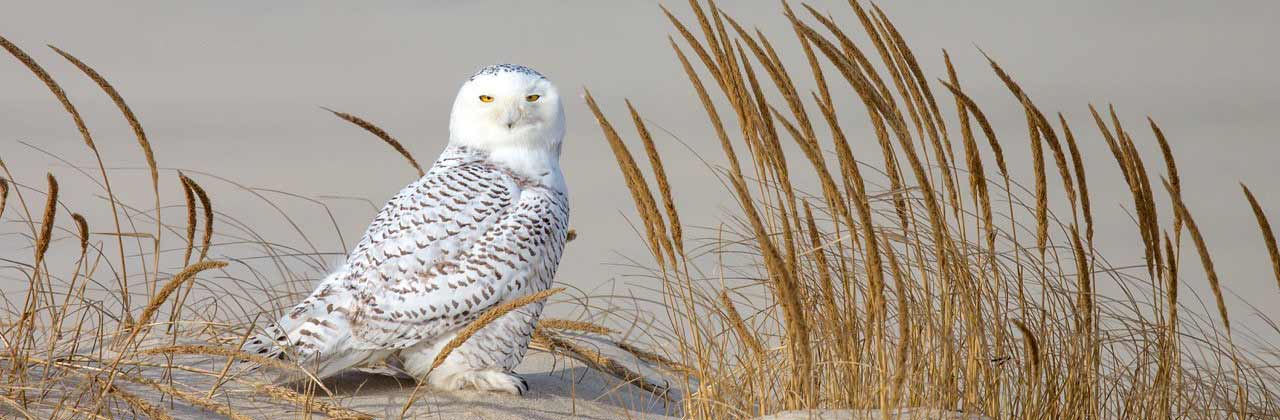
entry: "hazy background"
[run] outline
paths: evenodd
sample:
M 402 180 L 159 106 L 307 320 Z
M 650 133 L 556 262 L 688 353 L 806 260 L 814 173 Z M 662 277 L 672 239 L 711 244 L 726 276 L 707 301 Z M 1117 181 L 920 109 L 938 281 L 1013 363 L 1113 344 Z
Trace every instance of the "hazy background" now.
M 483 65 L 508 61 L 533 66 L 561 86 L 570 125 L 562 162 L 572 195 L 572 224 L 581 234 L 563 260 L 558 281 L 588 290 L 647 283 L 642 278 L 621 278 L 616 263 L 645 256 L 627 219 L 635 212 L 607 145 L 578 95 L 587 86 L 618 123 L 626 121 L 622 99 L 629 97 L 652 123 L 671 130 L 714 163 L 723 163 L 702 110 L 665 39 L 673 31 L 655 3 L 645 1 L 467 2 L 271 2 L 228 0 L 195 5 L 187 2 L 4 2 L 0 10 L 0 33 L 32 54 L 61 81 L 84 114 L 109 167 L 138 168 L 143 164 L 135 141 L 112 104 L 75 69 L 42 45 L 55 44 L 95 67 L 121 91 L 145 124 L 161 166 L 211 172 L 250 185 L 310 196 L 331 195 L 366 197 L 378 206 L 415 176 L 401 158 L 368 134 L 319 110 L 323 105 L 369 118 L 399 138 L 425 166 L 445 144 L 449 106 L 459 84 Z M 999 60 L 1046 111 L 1063 111 L 1073 123 L 1087 160 L 1101 247 L 1117 265 L 1140 263 L 1140 237 L 1122 210 L 1133 207 L 1116 166 L 1088 117 L 1087 104 L 1116 104 L 1153 170 L 1159 154 L 1143 119 L 1149 114 L 1161 123 L 1179 160 L 1186 198 L 1208 240 L 1225 284 L 1278 318 L 1277 291 L 1255 223 L 1236 182 L 1248 181 L 1275 221 L 1280 221 L 1280 192 L 1275 165 L 1280 148 L 1280 83 L 1277 78 L 1280 1 L 1038 2 L 1003 0 L 976 2 L 934 1 L 887 2 L 883 6 L 912 45 L 930 78 L 944 76 L 940 49 L 950 50 L 966 89 L 993 118 L 1019 179 L 1031 178 L 1022 115 L 1012 97 L 987 68 L 975 45 Z M 74 179 L 74 170 L 17 142 L 27 141 L 83 166 L 93 159 L 56 101 L 19 63 L 0 56 L 0 154 L 21 180 L 40 186 L 44 171 Z M 670 136 L 658 136 L 688 224 L 708 227 L 734 205 L 704 167 Z M 355 243 L 375 209 L 353 200 L 328 199 L 344 237 L 338 238 L 325 212 L 311 204 L 271 194 L 282 201 L 322 251 L 340 252 Z M 778 2 L 725 0 L 721 5 L 742 23 L 760 27 L 784 53 L 784 61 L 799 69 L 805 64 Z M 215 207 L 258 225 L 266 236 L 296 240 L 296 234 L 261 202 L 225 191 L 227 186 L 193 173 L 213 190 Z M 854 146 L 871 153 L 872 138 L 846 87 L 836 83 Z M 150 202 L 149 182 L 135 169 L 117 169 L 112 174 L 125 197 L 144 207 Z M 862 33 L 845 1 L 813 1 L 815 8 L 829 11 L 853 33 Z M 169 173 L 161 174 L 166 203 L 182 202 L 176 179 Z M 1186 259 L 1184 282 L 1201 282 L 1199 264 Z M 106 226 L 110 219 L 101 211 L 83 210 L 94 226 Z M 951 100 L 933 85 L 945 112 L 952 113 Z M 691 16 L 684 1 L 668 4 L 680 16 Z M 80 199 L 80 207 L 105 207 L 104 203 Z M 1245 307 L 1235 301 L 1232 309 L 1244 316 Z

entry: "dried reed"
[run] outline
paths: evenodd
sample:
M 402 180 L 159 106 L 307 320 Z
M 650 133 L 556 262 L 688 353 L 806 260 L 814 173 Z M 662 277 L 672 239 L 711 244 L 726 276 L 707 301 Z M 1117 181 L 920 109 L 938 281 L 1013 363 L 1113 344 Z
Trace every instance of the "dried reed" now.
M 95 70 L 72 55 L 56 47 L 49 45 L 50 48 L 77 67 L 81 71 L 92 80 L 106 93 L 121 112 L 123 117 L 131 128 L 143 152 L 144 157 L 150 171 L 154 201 L 156 232 L 153 244 L 153 253 L 157 255 L 153 260 L 152 271 L 154 275 L 158 276 L 159 268 L 159 238 L 162 233 L 163 225 L 161 219 L 161 201 L 159 185 L 159 175 L 153 150 L 142 126 L 137 117 L 116 89 L 103 77 Z M 158 277 L 153 277 L 153 282 L 158 281 Z M 149 286 L 155 288 L 154 284 Z
M 552 318 L 544 318 L 539 320 L 538 327 L 547 329 L 556 330 L 584 332 L 605 335 L 614 334 L 618 331 L 600 325 L 584 321 Z
M 534 335 L 534 340 L 541 343 L 546 347 L 553 350 L 563 350 L 566 354 L 586 363 L 595 369 L 609 374 L 621 379 L 626 383 L 667 399 L 669 390 L 668 386 L 664 384 L 656 384 L 649 381 L 643 376 L 613 359 L 607 357 L 596 351 L 563 338 L 553 333 L 544 331 Z
M 324 401 L 317 401 L 307 396 L 282 387 L 266 384 L 255 387 L 259 392 L 271 398 L 289 403 L 304 408 L 306 413 L 317 412 L 323 413 L 327 416 L 334 419 L 365 420 L 371 420 L 376 418 L 369 414 Z
M 1267 217 L 1257 199 L 1247 186 L 1241 183 L 1242 189 L 1255 215 L 1272 263 L 1273 272 L 1277 281 L 1277 286 L 1280 287 L 1280 249 L 1278 249 L 1276 240 L 1272 229 Z
M 221 261 L 202 261 L 189 265 L 177 274 L 153 295 L 141 314 L 137 319 L 137 326 L 130 336 L 137 336 L 139 331 L 146 326 L 154 315 L 173 292 L 183 285 L 183 283 L 193 279 L 200 272 L 212 269 L 218 269 L 226 267 L 228 263 Z
M 193 191 L 200 202 L 202 207 L 204 217 L 203 226 L 204 227 L 199 257 L 196 261 L 204 261 L 207 257 L 214 231 L 214 214 L 210 198 L 204 189 L 198 183 L 191 179 L 180 173 L 179 176 L 185 186 L 189 187 Z
M 167 412 L 134 394 L 120 388 L 114 385 L 102 384 L 108 394 L 118 397 L 147 418 L 158 420 L 169 420 L 174 419 Z
M 42 81 L 71 117 L 84 142 L 94 155 L 111 208 L 117 235 L 117 245 L 119 252 L 121 279 L 127 278 L 127 268 L 125 250 L 122 233 L 117 200 L 112 190 L 109 178 L 97 147 L 83 119 L 62 88 L 37 62 L 18 47 L 0 35 L 0 47 L 4 48 L 20 62 L 24 64 L 38 79 Z M 122 291 L 121 298 L 125 307 L 129 308 L 129 299 L 128 284 L 125 280 L 118 283 Z M 130 316 L 126 310 L 126 317 Z
M 344 120 L 349 122 L 365 130 L 379 138 L 394 149 L 398 153 L 406 159 L 413 169 L 417 171 L 419 177 L 425 176 L 425 173 L 421 166 L 408 151 L 404 148 L 402 144 L 384 130 L 374 124 L 354 115 L 337 111 L 324 107 L 321 108 Z
M 9 188 L 9 184 L 7 180 L 0 178 L 0 216 L 3 216 L 7 201 Z
M 541 301 L 564 290 L 564 288 L 552 288 L 507 301 L 486 311 L 458 332 L 442 349 L 433 361 L 429 371 L 433 370 L 444 362 L 453 351 L 467 341 L 470 337 L 490 323 L 513 310 Z
M 302 369 L 297 365 L 274 358 L 269 358 L 253 354 L 244 353 L 235 349 L 204 345 L 176 345 L 140 350 L 137 355 L 200 355 L 232 357 L 245 360 L 259 365 L 288 371 L 294 371 Z

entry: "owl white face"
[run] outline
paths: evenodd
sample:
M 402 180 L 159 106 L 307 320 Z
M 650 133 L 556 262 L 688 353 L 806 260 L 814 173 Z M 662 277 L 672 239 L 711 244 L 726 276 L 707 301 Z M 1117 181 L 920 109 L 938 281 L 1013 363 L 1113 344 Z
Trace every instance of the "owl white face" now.
M 522 66 L 505 64 L 486 67 L 461 86 L 453 106 L 450 122 L 450 135 L 453 142 L 492 151 L 513 146 L 518 148 L 555 151 L 557 155 L 564 135 L 564 115 L 559 93 L 552 83 L 534 70 Z

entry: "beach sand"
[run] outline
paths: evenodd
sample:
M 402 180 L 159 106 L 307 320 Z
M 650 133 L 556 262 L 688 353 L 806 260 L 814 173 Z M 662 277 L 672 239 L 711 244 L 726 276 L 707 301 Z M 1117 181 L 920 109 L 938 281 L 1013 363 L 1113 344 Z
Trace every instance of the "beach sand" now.
M 416 381 L 405 376 L 397 376 L 388 369 L 351 370 L 323 381 L 324 390 L 314 390 L 315 402 L 339 406 L 376 419 L 393 418 L 424 419 L 490 419 L 494 420 L 535 419 L 681 419 L 681 400 L 686 388 L 683 380 L 636 357 L 601 336 L 560 332 L 557 336 L 594 351 L 639 375 L 650 385 L 667 390 L 660 396 L 564 355 L 532 347 L 516 372 L 529 382 L 530 391 L 522 396 L 464 390 L 447 392 L 424 388 L 417 390 L 415 403 L 405 412 L 404 405 L 415 393 Z M 123 371 L 128 373 L 115 378 L 115 386 L 138 397 L 177 419 L 226 418 L 217 413 L 180 399 L 175 402 L 170 394 L 144 382 L 148 380 L 160 386 L 199 397 L 209 396 L 218 375 L 227 365 L 227 357 L 199 354 L 172 355 L 175 368 L 165 377 L 165 358 L 159 354 L 130 359 Z M 249 365 L 233 363 L 228 371 L 230 379 L 217 386 L 210 401 L 245 418 L 263 419 L 336 418 L 314 411 L 309 418 L 302 403 L 270 395 L 252 384 L 270 383 L 275 374 L 264 370 L 249 370 Z M 759 420 L 848 419 L 884 419 L 880 410 L 814 410 L 776 413 Z M 888 418 L 898 419 L 979 420 L 985 417 L 944 410 L 920 408 L 905 408 L 890 412 Z M 118 418 L 148 418 L 145 414 L 122 404 L 114 411 Z M 160 349 L 173 342 L 161 337 L 152 337 L 142 342 L 141 349 Z M 304 381 L 278 385 L 301 395 L 306 392 Z M 726 418 L 748 418 L 750 414 L 725 412 Z M 30 412 L 37 417 L 43 413 L 38 408 Z M 0 419 L 7 412 L 0 405 Z M 189 342 L 195 346 L 209 343 Z
M 666 419 L 679 414 L 679 402 L 668 402 L 657 396 L 587 367 L 578 361 L 532 350 L 517 370 L 530 384 L 530 392 L 523 396 L 467 391 L 443 392 L 424 389 L 407 417 L 426 419 L 553 419 L 572 418 L 595 419 Z M 352 372 L 328 381 L 345 406 L 382 418 L 396 418 L 416 385 L 411 380 Z
M 574 340 L 593 349 L 642 375 L 651 382 L 671 386 L 665 398 L 631 385 L 619 379 L 591 368 L 582 362 L 565 356 L 532 349 L 516 371 L 530 384 L 530 392 L 523 396 L 471 391 L 442 392 L 425 388 L 418 390 L 418 398 L 404 417 L 414 419 L 661 419 L 680 418 L 680 387 L 673 378 L 601 340 L 577 335 Z M 378 418 L 399 418 L 405 403 L 413 393 L 416 384 L 412 379 L 352 370 L 322 381 L 332 396 L 318 389 L 315 393 L 317 401 L 332 403 Z M 243 366 L 235 365 L 231 371 L 239 377 L 220 386 L 212 400 L 230 407 L 236 413 L 256 419 L 304 418 L 301 405 L 273 398 L 247 384 L 268 381 L 272 375 L 255 372 L 243 372 Z M 215 413 L 183 403 L 169 404 L 169 398 L 150 386 L 117 378 L 117 386 L 163 408 L 177 419 L 219 418 Z M 141 376 L 166 384 L 172 383 L 173 388 L 202 396 L 215 384 L 212 375 L 174 369 L 171 382 L 162 375 L 163 370 L 154 366 L 141 370 Z M 173 358 L 176 365 L 207 372 L 219 372 L 226 364 L 226 357 L 199 355 L 180 355 Z M 304 393 L 299 382 L 282 386 Z M 150 362 L 164 364 L 163 357 L 152 355 Z M 327 418 L 323 414 L 315 413 L 312 418 Z M 128 408 L 118 411 L 128 413 Z

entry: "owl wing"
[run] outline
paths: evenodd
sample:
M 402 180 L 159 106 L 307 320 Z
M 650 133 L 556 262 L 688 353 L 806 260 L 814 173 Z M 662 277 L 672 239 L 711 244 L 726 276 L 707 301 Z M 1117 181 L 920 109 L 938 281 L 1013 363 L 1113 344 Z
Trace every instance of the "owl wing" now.
M 365 237 L 348 259 L 348 282 L 354 292 L 349 314 L 352 349 L 390 349 L 403 348 L 462 326 L 515 291 L 531 269 L 535 245 L 555 233 L 537 226 L 551 210 L 537 200 L 521 196 L 522 182 L 510 173 L 482 160 L 464 161 L 457 163 L 439 162 L 428 175 L 393 198 L 374 221 Z

